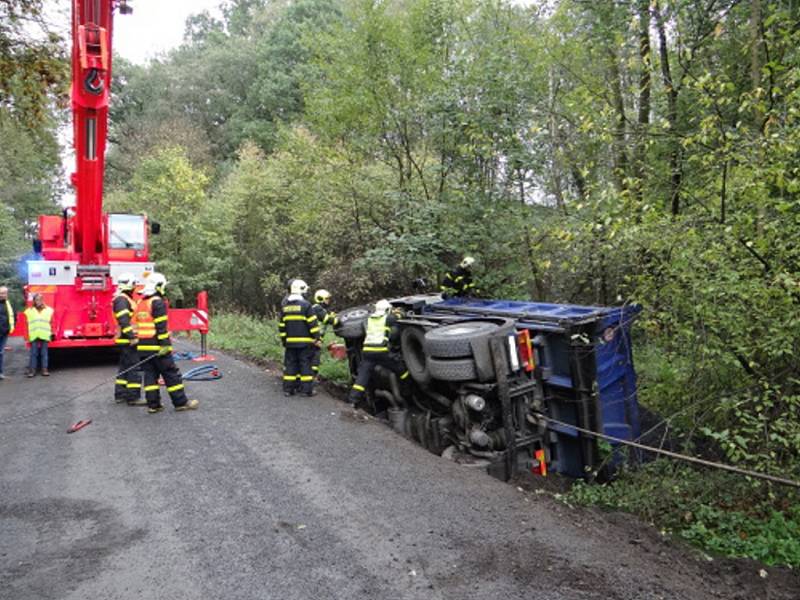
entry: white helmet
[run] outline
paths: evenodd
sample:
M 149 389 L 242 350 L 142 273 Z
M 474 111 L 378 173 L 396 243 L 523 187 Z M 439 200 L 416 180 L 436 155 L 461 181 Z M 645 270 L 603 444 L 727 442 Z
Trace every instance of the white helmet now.
M 136 282 L 136 277 L 133 273 L 125 272 L 127 273 L 120 274 L 117 278 L 117 285 L 119 291 L 131 291 L 135 288 Z
M 167 281 L 164 275 L 160 273 L 153 272 L 146 279 L 142 294 L 146 296 L 151 296 L 157 293 L 164 293 L 164 289 L 167 283 Z
M 308 291 L 308 286 L 306 282 L 301 279 L 293 279 L 290 285 L 290 293 L 293 295 L 305 295 Z
M 391 303 L 387 299 L 382 299 L 375 303 L 375 308 L 373 314 L 377 316 L 388 314 L 392 307 Z
M 320 303 L 320 304 L 329 302 L 331 298 L 331 293 L 324 289 L 320 289 L 315 292 L 314 297 L 315 302 Z
M 461 262 L 460 266 L 465 269 L 471 268 L 475 261 L 474 257 L 469 256 L 465 256 Z

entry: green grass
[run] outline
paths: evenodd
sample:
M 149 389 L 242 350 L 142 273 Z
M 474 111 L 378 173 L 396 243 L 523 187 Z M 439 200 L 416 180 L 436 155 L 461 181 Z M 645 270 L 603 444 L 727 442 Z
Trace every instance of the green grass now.
M 577 482 L 564 498 L 569 502 L 621 510 L 635 514 L 669 534 L 679 537 L 709 552 L 730 557 L 748 557 L 770 565 L 787 565 L 800 568 L 800 493 L 784 488 L 773 488 L 722 472 L 702 471 L 666 460 L 660 460 L 648 464 L 635 471 L 624 472 L 616 481 L 601 485 Z
M 279 340 L 277 321 L 239 313 L 214 313 L 208 339 L 210 347 L 230 351 L 254 359 L 262 359 L 281 363 L 283 359 L 283 348 Z M 347 360 L 338 361 L 331 358 L 325 346 L 332 342 L 342 342 L 330 330 L 325 336 L 321 358 L 320 375 L 323 379 L 346 385 L 350 380 Z

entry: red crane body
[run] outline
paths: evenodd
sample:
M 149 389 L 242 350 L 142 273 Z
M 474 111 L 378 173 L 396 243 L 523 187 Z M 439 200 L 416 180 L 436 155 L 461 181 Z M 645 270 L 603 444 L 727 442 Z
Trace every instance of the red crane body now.
M 75 191 L 75 206 L 64 210 L 63 215 L 40 215 L 39 220 L 39 238 L 36 243 L 37 259 L 27 261 L 26 300 L 30 304 L 35 293 L 42 294 L 46 304 L 54 308 L 52 348 L 113 346 L 116 335 L 116 323 L 111 310 L 116 278 L 123 273 L 133 273 L 141 283 L 156 266 L 149 259 L 149 228 L 146 214 L 104 214 L 102 201 L 112 64 L 113 19 L 115 10 L 125 15 L 133 12 L 127 0 L 72 0 L 71 102 L 73 118 L 73 140 L 76 168 L 70 179 Z M 198 309 L 169 309 L 170 329 L 208 331 L 206 293 L 198 294 Z M 21 319 L 16 335 L 26 335 L 24 319 Z

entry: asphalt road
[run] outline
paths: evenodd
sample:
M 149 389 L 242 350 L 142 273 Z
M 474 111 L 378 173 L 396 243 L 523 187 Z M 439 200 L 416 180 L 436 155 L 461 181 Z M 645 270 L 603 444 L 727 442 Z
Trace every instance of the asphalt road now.
M 0 596 L 3 600 L 80 599 L 348 599 L 608 599 L 800 598 L 800 580 L 790 571 L 770 570 L 760 578 L 757 565 L 743 561 L 711 561 L 662 539 L 657 533 L 624 517 L 566 507 L 547 494 L 524 491 L 430 454 L 372 418 L 366 421 L 324 393 L 312 399 L 285 399 L 281 394 L 276 373 L 217 354 L 225 378 L 216 382 L 187 384 L 190 395 L 202 403 L 197 412 L 148 414 L 146 410 L 112 403 L 114 363 L 70 359 L 54 366 L 51 378 L 24 378 L 24 349 L 7 353 L 7 380 L 0 383 Z M 66 427 L 82 418 L 94 421 L 87 428 L 67 436 Z

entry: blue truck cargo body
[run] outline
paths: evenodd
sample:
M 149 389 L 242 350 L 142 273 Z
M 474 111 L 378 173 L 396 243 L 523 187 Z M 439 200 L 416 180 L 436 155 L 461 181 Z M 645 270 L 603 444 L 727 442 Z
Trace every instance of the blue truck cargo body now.
M 518 301 L 453 298 L 426 306 L 422 314 L 455 314 L 464 319 L 494 316 L 515 319 L 517 329 L 526 329 L 543 339 L 537 361 L 541 367 L 550 416 L 557 420 L 591 429 L 616 438 L 632 440 L 641 435 L 640 427 L 636 375 L 633 362 L 630 328 L 640 310 L 639 306 L 603 307 Z M 554 434 L 552 467 L 556 470 L 575 477 L 585 475 L 586 459 L 577 440 L 581 435 L 573 428 L 552 424 L 550 428 Z M 582 396 L 592 397 L 593 413 L 588 424 L 579 413 L 579 401 Z
M 610 461 L 601 454 L 597 439 L 575 428 L 585 429 L 628 441 L 640 436 L 636 379 L 631 348 L 631 326 L 640 309 L 636 306 L 605 307 L 518 301 L 463 298 L 443 299 L 438 295 L 418 295 L 390 300 L 401 316 L 401 352 L 413 380 L 413 391 L 402 393 L 389 373 L 379 374 L 370 391 L 371 411 L 386 412 L 395 429 L 438 454 L 449 448 L 487 459 L 494 465 L 506 462 L 499 476 L 508 479 L 521 466 L 536 469 L 544 452 L 547 468 L 574 477 L 586 476 L 601 465 L 610 465 L 622 455 L 615 452 Z M 339 315 L 346 323 L 337 332 L 347 340 L 352 372 L 357 370 L 363 325 L 370 307 L 358 307 Z M 531 341 L 535 368 L 523 356 L 521 345 Z M 450 368 L 463 371 L 464 377 L 454 376 Z

